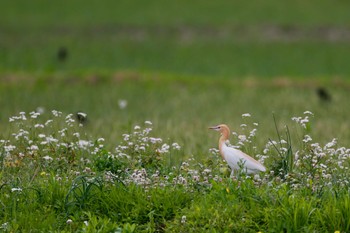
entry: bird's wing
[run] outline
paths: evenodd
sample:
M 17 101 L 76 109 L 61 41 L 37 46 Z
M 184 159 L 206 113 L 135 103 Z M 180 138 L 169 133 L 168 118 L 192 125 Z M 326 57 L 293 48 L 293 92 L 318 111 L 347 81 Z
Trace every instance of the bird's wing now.
M 254 171 L 266 171 L 266 168 L 259 162 L 250 156 L 241 151 L 231 147 L 227 147 L 226 150 L 225 160 L 229 163 L 230 167 L 231 165 L 239 163 L 241 161 L 244 165 L 245 168 L 249 171 L 249 170 Z

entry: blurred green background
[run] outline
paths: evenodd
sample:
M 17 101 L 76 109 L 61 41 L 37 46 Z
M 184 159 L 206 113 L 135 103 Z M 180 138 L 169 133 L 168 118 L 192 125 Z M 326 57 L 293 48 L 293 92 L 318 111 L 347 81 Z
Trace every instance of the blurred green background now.
M 162 1 L 157 0 L 141 1 L 111 0 L 101 1 L 8 1 L 1 2 L 0 28 L 1 32 L 0 42 L 1 46 L 0 69 L 4 72 L 20 71 L 43 72 L 56 72 L 60 71 L 75 72 L 113 72 L 117 70 L 132 70 L 152 72 L 175 72 L 181 74 L 217 75 L 230 77 L 259 76 L 269 77 L 274 76 L 344 76 L 350 73 L 348 62 L 350 31 L 350 2 L 341 0 L 333 1 L 324 0 L 318 1 L 279 1 L 275 0 L 263 1 L 256 0 L 250 1 Z M 61 46 L 67 49 L 69 57 L 64 65 L 57 62 L 56 53 Z
M 350 139 L 348 116 L 349 81 L 350 69 L 349 62 L 350 54 L 350 2 L 343 0 L 278 1 L 274 0 L 231 1 L 227 0 L 213 1 L 204 0 L 186 1 L 149 0 L 129 1 L 125 0 L 113 1 L 43 1 L 5 0 L 0 2 L 0 65 L 1 117 L 0 130 L 6 133 L 8 117 L 21 111 L 30 111 L 42 106 L 48 111 L 54 109 L 69 112 L 85 111 L 89 117 L 88 134 L 106 137 L 113 146 L 122 133 L 129 131 L 132 125 L 139 124 L 146 120 L 152 120 L 157 134 L 170 137 L 183 143 L 187 153 L 206 154 L 208 148 L 216 145 L 216 135 L 207 132 L 206 126 L 224 122 L 238 130 L 242 121 L 241 114 L 250 112 L 262 128 L 258 143 L 265 144 L 270 137 L 275 136 L 272 114 L 275 113 L 281 125 L 290 124 L 290 118 L 307 110 L 314 111 L 316 123 L 312 130 L 318 140 L 325 141 L 337 136 L 343 143 Z M 331 100 L 326 102 L 316 94 L 319 88 L 325 89 Z M 120 100 L 127 100 L 128 106 L 122 110 L 118 104 Z

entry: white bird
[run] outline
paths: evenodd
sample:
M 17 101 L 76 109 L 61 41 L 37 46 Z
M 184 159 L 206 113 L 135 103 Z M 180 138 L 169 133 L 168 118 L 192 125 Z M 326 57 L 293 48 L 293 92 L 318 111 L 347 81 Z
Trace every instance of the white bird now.
M 241 151 L 237 149 L 230 147 L 226 145 L 226 141 L 228 140 L 230 134 L 230 130 L 228 126 L 224 124 L 223 124 L 218 125 L 213 127 L 209 127 L 209 129 L 212 129 L 220 132 L 221 136 L 219 140 L 219 150 L 222 157 L 228 164 L 231 168 L 232 169 L 231 176 L 233 176 L 235 170 L 239 170 L 243 165 L 244 172 L 248 174 L 254 174 L 260 172 L 265 172 L 266 168 L 259 162 L 253 158 Z

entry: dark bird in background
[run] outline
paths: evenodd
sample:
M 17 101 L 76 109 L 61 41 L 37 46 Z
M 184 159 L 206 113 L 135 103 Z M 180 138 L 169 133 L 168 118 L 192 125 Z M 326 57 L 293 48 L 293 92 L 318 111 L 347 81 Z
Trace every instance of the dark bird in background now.
M 83 112 L 77 112 L 75 115 L 77 120 L 79 123 L 80 124 L 85 125 L 87 122 L 87 114 Z
M 66 47 L 60 47 L 57 52 L 57 58 L 60 62 L 64 62 L 68 57 L 68 51 Z
M 320 101 L 325 102 L 331 102 L 332 98 L 329 92 L 323 87 L 318 87 L 316 91 L 318 96 L 320 100 Z

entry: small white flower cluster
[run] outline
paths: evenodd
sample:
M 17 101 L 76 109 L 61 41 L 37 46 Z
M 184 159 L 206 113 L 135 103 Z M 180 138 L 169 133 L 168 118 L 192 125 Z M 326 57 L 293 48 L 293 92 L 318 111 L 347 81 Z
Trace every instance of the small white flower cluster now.
M 304 116 L 302 117 L 292 117 L 292 120 L 298 123 L 304 128 L 306 129 L 310 119 L 309 120 L 309 116 L 313 116 L 313 113 L 309 111 L 305 111 L 304 114 Z
M 349 185 L 349 179 L 346 171 L 350 171 L 350 149 L 343 147 L 337 147 L 337 141 L 334 139 L 322 146 L 318 143 L 314 143 L 311 136 L 306 135 L 307 140 L 304 140 L 305 145 L 303 149 L 296 151 L 295 156 L 295 165 L 300 172 L 298 178 L 304 182 L 306 186 L 310 186 L 314 189 L 320 188 L 324 185 L 330 186 L 339 185 L 345 187 Z
M 211 187 L 211 181 L 221 182 L 223 178 L 216 174 L 214 176 L 213 171 L 213 170 L 207 167 L 200 163 L 198 163 L 192 158 L 191 158 L 186 161 L 188 162 L 183 162 L 180 167 L 180 174 L 179 174 L 173 178 L 173 184 L 176 185 L 182 185 L 186 187 L 192 189 L 190 188 L 194 186 L 199 187 Z M 213 167 L 214 165 L 216 170 L 218 168 L 215 166 L 219 164 L 213 164 Z M 218 161 L 220 160 L 215 160 Z
M 243 150 L 253 154 L 257 154 L 257 149 L 255 145 L 254 144 L 254 140 L 256 136 L 258 129 L 257 129 L 259 124 L 251 121 L 251 114 L 247 113 L 241 115 L 245 123 L 241 124 L 240 127 L 242 131 L 242 133 L 240 134 L 234 131 L 233 130 L 232 135 L 234 138 L 230 141 L 235 144 L 229 145 L 235 148 Z
M 191 192 L 196 188 L 202 187 L 205 188 L 210 188 L 212 185 L 212 181 L 218 182 L 222 182 L 223 178 L 216 174 L 214 175 L 212 169 L 208 168 L 201 164 L 199 164 L 192 158 L 191 158 L 184 162 L 183 161 L 179 168 L 175 167 L 172 167 L 171 171 L 164 174 L 157 170 L 151 174 L 147 169 L 143 168 L 139 169 L 134 169 L 131 174 L 127 176 L 123 181 L 126 185 L 131 183 L 135 184 L 140 185 L 146 188 L 157 187 L 161 188 L 168 187 L 176 187 L 180 186 Z M 108 173 L 108 180 L 112 180 L 116 175 Z M 198 166 L 198 169 L 193 168 Z M 125 172 L 128 173 L 127 169 Z
M 8 222 L 4 222 L 6 223 L 1 224 L 0 229 L 4 230 L 6 232 L 7 231 L 9 227 L 9 223 Z
M 103 144 L 105 140 L 101 138 L 94 141 L 88 140 L 82 132 L 73 118 L 73 114 L 65 115 L 55 109 L 52 113 L 53 118 L 41 123 L 41 114 L 37 112 L 26 113 L 22 112 L 18 115 L 10 118 L 10 123 L 17 126 L 8 140 L 0 139 L 0 154 L 4 159 L 3 167 L 26 166 L 30 169 L 40 162 L 42 170 L 37 173 L 42 177 L 46 177 L 52 172 L 51 167 L 65 169 L 67 164 L 71 163 L 79 166 L 69 167 L 64 177 L 60 174 L 54 174 L 57 181 L 69 180 L 68 175 L 95 175 L 94 168 L 87 156 L 97 155 L 93 157 L 104 159 L 101 154 L 118 165 L 114 171 L 105 169 L 104 177 L 108 181 L 122 181 L 125 185 L 134 184 L 142 186 L 147 189 L 151 187 L 180 187 L 190 192 L 199 188 L 210 189 L 215 182 L 225 182 L 229 176 L 229 170 L 226 163 L 220 159 L 217 148 L 209 149 L 210 155 L 206 162 L 200 163 L 192 158 L 185 161 L 178 167 L 164 168 L 165 156 L 182 149 L 177 142 L 166 142 L 161 138 L 152 136 L 152 122 L 146 120 L 143 126 L 136 125 L 131 133 L 122 135 L 122 141 L 116 148 L 116 153 L 107 152 Z M 288 184 L 295 189 L 306 187 L 316 191 L 321 189 L 325 186 L 330 187 L 338 186 L 347 188 L 350 184 L 348 175 L 350 171 L 350 149 L 338 146 L 336 138 L 323 145 L 314 141 L 311 135 L 305 133 L 300 140 L 302 145 L 298 148 L 291 151 L 290 140 L 281 138 L 277 141 L 269 140 L 258 159 L 268 167 L 275 155 L 280 159 L 291 155 L 289 162 L 290 170 L 283 168 L 273 169 L 262 177 L 258 175 L 251 177 L 247 176 L 239 180 L 250 179 L 256 184 Z M 251 119 L 251 115 L 247 113 L 242 115 L 244 122 L 241 126 L 242 134 L 233 132 L 235 147 L 252 150 L 255 155 L 257 150 L 253 145 L 257 130 L 258 123 L 246 123 Z M 291 118 L 304 128 L 310 124 L 309 120 L 313 113 L 306 111 L 303 117 L 295 117 Z M 11 191 L 19 194 L 23 192 L 21 188 L 15 187 Z M 186 215 L 181 220 L 182 224 L 186 223 Z M 67 224 L 71 224 L 73 220 L 67 220 Z
M 182 224 L 185 224 L 187 220 L 187 218 L 184 214 L 184 216 L 182 216 L 181 221 Z
M 146 169 L 142 168 L 143 169 L 135 169 L 128 179 L 127 178 L 126 183 L 128 183 L 132 182 L 138 185 L 146 186 L 150 184 L 151 182 L 151 181 L 148 177 L 148 175 Z
M 52 113 L 53 118 L 42 122 L 41 113 L 34 111 L 27 114 L 21 111 L 18 116 L 9 117 L 9 120 L 12 125 L 14 132 L 8 140 L 0 139 L 0 153 L 4 158 L 3 166 L 7 167 L 20 166 L 34 166 L 33 160 L 38 160 L 44 163 L 42 169 L 49 169 L 52 163 L 62 164 L 62 161 L 69 163 L 74 161 L 76 153 L 89 155 L 98 153 L 103 147 L 102 142 L 104 141 L 100 139 L 95 143 L 89 140 L 84 139 L 77 124 L 73 118 L 74 114 L 69 114 L 65 116 L 59 111 L 53 110 Z
M 123 157 L 138 159 L 142 159 L 143 156 L 147 155 L 151 156 L 155 156 L 155 154 L 166 154 L 170 152 L 170 150 L 180 150 L 181 148 L 179 144 L 175 142 L 170 145 L 166 143 L 163 143 L 163 139 L 149 136 L 152 131 L 152 124 L 149 120 L 145 122 L 146 127 L 141 129 L 141 126 L 136 125 L 133 132 L 130 134 L 123 134 L 123 142 L 116 147 L 116 156 L 120 158 Z
M 9 118 L 9 122 L 16 122 L 25 121 L 27 120 L 26 113 L 24 112 L 20 112 L 18 116 L 13 116 Z M 39 113 L 38 113 L 39 115 L 41 114 Z
M 11 192 L 22 192 L 22 188 L 13 188 L 12 187 Z
M 337 140 L 333 139 L 322 147 L 319 143 L 313 141 L 313 138 L 308 134 L 304 134 L 302 140 L 302 144 L 299 149 L 294 148 L 289 163 L 293 163 L 289 165 L 291 170 L 286 173 L 282 170 L 278 171 L 278 176 L 291 185 L 292 188 L 297 189 L 303 187 L 308 187 L 315 191 L 321 190 L 325 186 L 331 187 L 336 186 L 347 187 L 350 183 L 348 175 L 350 171 L 350 149 L 343 147 L 337 147 Z M 288 154 L 291 145 L 288 142 L 281 138 L 279 142 L 273 141 L 269 141 L 266 145 L 261 158 L 268 159 L 277 147 L 279 151 L 279 160 Z M 301 127 L 306 128 L 309 123 L 309 116 L 313 116 L 312 112 L 306 111 L 303 117 L 294 117 L 291 119 L 301 125 Z M 275 176 L 274 172 L 271 176 Z

